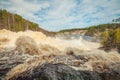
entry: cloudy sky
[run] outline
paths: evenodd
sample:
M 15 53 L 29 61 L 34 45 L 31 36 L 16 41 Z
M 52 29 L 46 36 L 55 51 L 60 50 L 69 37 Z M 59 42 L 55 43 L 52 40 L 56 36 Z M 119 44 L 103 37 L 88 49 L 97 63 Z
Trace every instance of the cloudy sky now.
M 39 26 L 47 30 L 52 31 L 58 31 L 63 29 L 76 28 L 81 28 L 90 26 L 95 25 L 106 23 L 110 23 L 112 20 L 112 19 L 119 18 L 120 16 L 120 0 L 0 0 L 0 8 L 5 9 L 13 13 L 16 13 L 29 20 L 35 22 L 39 24 Z

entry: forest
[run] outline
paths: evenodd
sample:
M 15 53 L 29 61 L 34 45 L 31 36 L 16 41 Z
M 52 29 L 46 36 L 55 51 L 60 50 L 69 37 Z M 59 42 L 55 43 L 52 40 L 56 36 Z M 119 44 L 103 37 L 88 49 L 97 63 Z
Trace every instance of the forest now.
M 19 15 L 17 14 L 13 14 L 5 10 L 0 9 L 0 29 L 7 29 L 13 31 L 24 31 L 29 29 L 30 30 L 34 30 L 32 31 L 37 30 L 39 30 L 38 24 L 37 24 L 33 22 L 31 22 L 23 18 Z

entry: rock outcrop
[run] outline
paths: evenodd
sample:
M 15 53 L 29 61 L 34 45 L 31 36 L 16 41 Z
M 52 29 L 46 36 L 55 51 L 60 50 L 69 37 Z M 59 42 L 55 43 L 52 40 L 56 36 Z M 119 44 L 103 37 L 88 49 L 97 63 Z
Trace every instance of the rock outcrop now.
M 91 71 L 79 71 L 75 70 L 72 68 L 64 64 L 55 64 L 47 63 L 49 64 L 45 64 L 41 66 L 36 67 L 36 68 L 31 71 L 28 71 L 24 72 L 17 76 L 15 76 L 9 79 L 10 80 L 120 80 L 120 73 L 115 72 L 111 70 L 112 71 L 106 72 L 102 72 L 102 73 Z

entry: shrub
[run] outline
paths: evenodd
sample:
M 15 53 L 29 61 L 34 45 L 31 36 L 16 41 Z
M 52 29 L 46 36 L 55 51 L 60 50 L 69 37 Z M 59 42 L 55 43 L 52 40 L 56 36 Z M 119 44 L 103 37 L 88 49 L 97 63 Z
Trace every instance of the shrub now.
M 110 31 L 106 31 L 104 32 L 103 32 L 101 36 L 102 38 L 102 42 L 103 46 L 107 45 L 108 40 L 110 35 L 109 32 Z
M 102 44 L 104 48 L 108 50 L 113 49 L 117 49 L 120 53 L 120 28 L 118 28 L 114 30 L 109 30 L 108 32 L 108 30 L 103 32 L 101 36 L 102 38 Z

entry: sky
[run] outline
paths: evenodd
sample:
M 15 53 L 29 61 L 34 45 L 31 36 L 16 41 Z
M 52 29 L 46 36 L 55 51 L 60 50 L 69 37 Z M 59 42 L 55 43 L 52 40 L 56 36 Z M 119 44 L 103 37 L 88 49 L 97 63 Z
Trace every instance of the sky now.
M 40 27 L 49 31 L 57 31 L 65 29 L 78 28 L 82 28 L 91 26 L 96 25 L 108 23 L 111 23 L 112 19 L 115 19 L 120 17 L 120 0 L 0 0 L 0 9 L 5 9 L 13 13 L 19 14 L 20 15 L 24 18 L 36 23 L 38 23 Z

